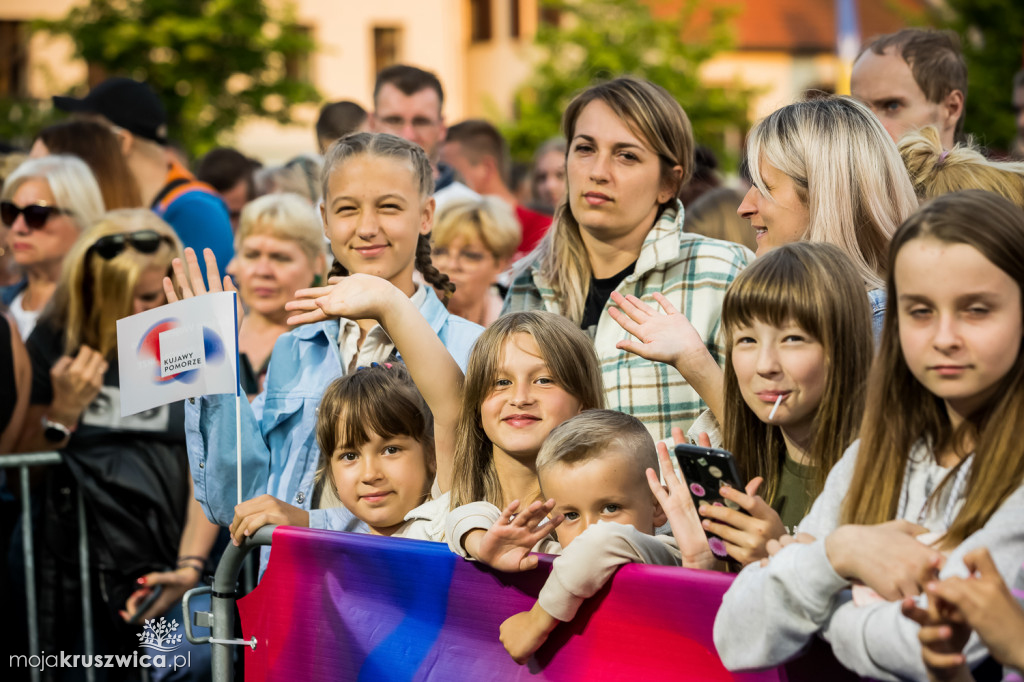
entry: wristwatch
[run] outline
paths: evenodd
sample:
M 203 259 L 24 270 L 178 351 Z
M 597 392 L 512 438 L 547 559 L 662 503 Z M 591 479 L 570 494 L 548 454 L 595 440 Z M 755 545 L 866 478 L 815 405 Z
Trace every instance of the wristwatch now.
M 41 421 L 44 430 L 43 434 L 45 439 L 49 442 L 54 443 L 61 443 L 69 438 L 75 429 L 75 427 L 69 427 L 62 423 L 58 422 L 52 421 L 44 414 Z

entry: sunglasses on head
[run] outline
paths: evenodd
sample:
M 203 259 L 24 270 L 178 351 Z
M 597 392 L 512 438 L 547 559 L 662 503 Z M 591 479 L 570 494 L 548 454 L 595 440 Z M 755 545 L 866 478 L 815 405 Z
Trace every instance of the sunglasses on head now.
M 73 215 L 71 211 L 43 204 L 36 204 L 20 207 L 9 201 L 1 201 L 0 206 L 0 218 L 7 227 L 13 227 L 14 223 L 19 215 L 23 215 L 25 224 L 31 229 L 39 229 L 43 228 L 51 216 L 57 214 Z
M 144 230 L 135 232 L 114 234 L 101 237 L 89 248 L 105 260 L 110 260 L 124 251 L 127 245 L 131 245 L 138 252 L 148 254 L 156 252 L 163 241 L 173 246 L 173 241 L 168 237 L 160 234 L 153 230 Z

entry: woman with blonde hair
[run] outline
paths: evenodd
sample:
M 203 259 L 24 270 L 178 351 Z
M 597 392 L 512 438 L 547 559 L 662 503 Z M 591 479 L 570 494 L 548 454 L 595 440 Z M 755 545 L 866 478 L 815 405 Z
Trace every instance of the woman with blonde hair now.
M 64 258 L 79 236 L 103 214 L 104 204 L 96 179 L 83 161 L 75 156 L 55 155 L 23 162 L 7 179 L 0 194 L 0 218 L 9 231 L 7 237 L 8 247 L 13 251 L 15 263 L 26 273 L 22 282 L 0 289 L 0 300 L 8 306 L 23 338 L 27 339 L 35 325 L 40 313 L 55 291 Z
M 1024 209 L 1024 162 L 1003 162 L 988 160 L 975 146 L 958 144 L 948 151 L 942 148 L 937 129 L 932 125 L 904 135 L 897 145 L 918 197 L 922 201 L 960 190 L 971 189 L 980 189 L 1001 195 Z
M 178 402 L 126 417 L 121 415 L 116 327 L 117 320 L 165 304 L 163 280 L 183 248 L 173 229 L 148 209 L 124 209 L 108 213 L 77 242 L 67 255 L 55 296 L 27 342 L 33 373 L 31 405 L 18 447 L 22 450 L 60 450 L 64 462 L 50 469 L 43 484 L 37 565 L 48 591 L 39 597 L 43 644 L 48 650 L 73 650 L 81 617 L 74 615 L 80 600 L 79 567 L 66 562 L 66 548 L 76 544 L 76 497 L 83 497 L 90 547 L 90 584 L 94 600 L 93 629 L 98 638 L 97 649 L 111 653 L 131 653 L 138 641 L 139 623 L 167 612 L 201 577 L 217 533 L 194 498 L 186 455 L 183 406 Z M 142 610 L 143 602 L 159 585 L 161 593 Z
M 737 210 L 755 229 L 759 256 L 779 245 L 802 240 L 835 244 L 851 258 L 863 278 L 872 306 L 876 337 L 880 333 L 885 307 L 884 285 L 889 241 L 899 225 L 917 209 L 917 201 L 909 179 L 892 140 L 874 114 L 862 104 L 848 97 L 826 97 L 784 106 L 758 123 L 751 131 L 746 145 L 753 185 Z
M 503 297 L 495 285 L 498 275 L 508 267 L 521 239 L 522 230 L 512 209 L 498 197 L 483 196 L 477 199 L 459 200 L 449 204 L 439 211 L 432 234 L 433 247 L 432 260 L 440 271 L 448 276 L 456 286 L 448 304 L 449 312 L 486 327 L 499 316 L 503 303 Z
M 702 377 L 695 374 L 684 379 L 664 365 L 634 357 L 617 347 L 631 338 L 608 316 L 608 297 L 614 292 L 653 302 L 657 293 L 685 312 L 693 324 L 694 342 L 706 347 L 716 365 L 724 358 L 719 338 L 721 307 L 725 289 L 751 257 L 745 248 L 683 231 L 683 208 L 676 196 L 691 174 L 694 163 L 694 140 L 689 120 L 680 105 L 659 85 L 625 76 L 590 88 L 578 95 L 566 109 L 562 125 L 567 144 L 567 198 L 557 212 L 551 229 L 512 283 L 504 311 L 543 309 L 561 314 L 590 334 L 601 363 L 608 407 L 632 414 L 643 421 L 656 439 L 667 437 L 673 425 L 687 428 L 704 408 Z M 722 372 L 713 375 L 720 386 Z
M 265 195 L 247 204 L 242 210 L 235 240 L 235 257 L 229 266 L 228 273 L 233 276 L 246 309 L 239 331 L 240 376 L 243 388 L 252 399 L 261 391 L 272 349 L 279 336 L 292 328 L 285 320 L 292 314 L 284 308 L 285 303 L 293 299 L 297 290 L 321 284 L 326 270 L 326 250 L 319 216 L 306 199 L 296 194 L 284 193 Z

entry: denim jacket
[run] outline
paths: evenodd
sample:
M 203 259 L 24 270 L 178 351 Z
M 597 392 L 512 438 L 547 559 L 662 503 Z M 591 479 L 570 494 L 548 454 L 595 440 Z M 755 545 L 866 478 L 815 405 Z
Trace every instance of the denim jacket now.
M 266 493 L 308 511 L 313 497 L 313 479 L 320 458 L 315 436 L 316 412 L 328 383 L 343 375 L 338 345 L 339 321 L 334 319 L 302 326 L 279 337 L 272 353 L 264 390 L 251 404 L 241 400 L 242 466 L 242 500 L 247 500 Z M 236 500 L 235 396 L 211 395 L 185 401 L 185 423 L 189 460 L 197 498 L 210 521 L 226 526 L 232 521 Z M 426 287 L 426 297 L 420 310 L 459 365 L 465 370 L 470 350 L 483 327 L 449 314 L 430 287 Z M 364 526 L 344 508 L 311 511 L 310 527 L 339 530 L 365 530 Z

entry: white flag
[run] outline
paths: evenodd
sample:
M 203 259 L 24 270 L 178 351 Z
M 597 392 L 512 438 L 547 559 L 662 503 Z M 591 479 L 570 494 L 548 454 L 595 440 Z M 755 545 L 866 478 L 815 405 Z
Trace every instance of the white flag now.
M 185 299 L 116 321 L 121 403 L 121 415 L 126 416 L 186 398 L 219 393 L 238 393 L 236 297 L 235 292 L 222 292 Z

